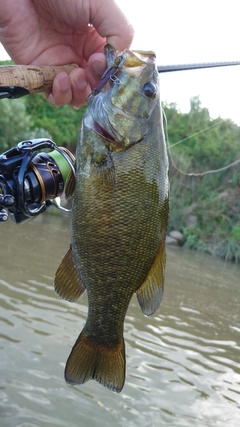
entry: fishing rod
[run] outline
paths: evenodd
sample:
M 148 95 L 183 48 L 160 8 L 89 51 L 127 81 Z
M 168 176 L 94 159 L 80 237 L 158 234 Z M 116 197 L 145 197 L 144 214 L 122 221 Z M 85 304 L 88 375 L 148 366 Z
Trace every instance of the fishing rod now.
M 0 66 L 0 99 L 4 98 L 15 99 L 30 94 L 41 93 L 45 91 L 51 90 L 53 80 L 57 73 L 62 72 L 70 73 L 73 69 L 79 67 L 76 65 L 52 66 L 22 65 L 10 65 L 6 66 Z M 161 65 L 157 66 L 158 73 L 162 73 L 178 71 L 183 71 L 210 68 L 232 66 L 240 65 L 240 61 L 228 61 L 224 62 L 217 62 L 201 63 L 185 64 Z
M 157 66 L 158 72 L 161 73 L 177 71 L 184 71 L 200 69 L 208 68 L 212 68 L 229 66 L 233 66 L 240 65 L 240 61 L 227 61 L 223 62 L 219 62 L 199 63 L 185 64 L 171 65 L 167 65 Z
M 54 77 L 60 72 L 66 72 L 68 75 L 74 68 L 78 68 L 78 66 L 73 64 L 72 65 L 54 66 L 22 65 L 14 65 L 0 66 L 0 99 L 4 98 L 15 99 L 26 95 L 40 93 L 51 90 Z

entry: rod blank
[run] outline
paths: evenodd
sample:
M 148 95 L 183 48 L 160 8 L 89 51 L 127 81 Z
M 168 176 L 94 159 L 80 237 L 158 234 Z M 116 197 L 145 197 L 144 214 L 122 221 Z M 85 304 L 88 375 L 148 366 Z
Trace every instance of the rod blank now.
M 207 68 L 222 67 L 229 66 L 240 65 L 240 61 L 227 61 L 225 62 L 220 62 L 200 63 L 187 64 L 167 65 L 157 66 L 158 72 L 160 73 L 178 71 L 190 70 Z

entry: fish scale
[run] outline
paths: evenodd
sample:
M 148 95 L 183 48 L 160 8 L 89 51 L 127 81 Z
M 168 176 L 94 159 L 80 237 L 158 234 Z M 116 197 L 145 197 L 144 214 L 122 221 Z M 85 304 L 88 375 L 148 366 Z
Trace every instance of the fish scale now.
M 70 384 L 82 384 L 90 379 L 94 379 L 115 392 L 120 392 L 125 382 L 125 346 L 123 337 L 124 319 L 132 296 L 135 292 L 144 315 L 154 314 L 161 301 L 163 292 L 165 257 L 165 240 L 168 217 L 169 202 L 168 165 L 160 108 L 158 75 L 152 53 L 124 51 L 120 70 L 115 72 L 124 88 L 114 82 L 100 93 L 93 96 L 83 119 L 76 155 L 76 177 L 71 220 L 71 247 L 57 271 L 55 279 L 55 289 L 61 297 L 72 300 L 80 296 L 86 288 L 88 295 L 88 315 L 86 323 L 75 344 L 68 359 L 65 370 L 65 379 Z M 113 51 L 108 46 L 105 51 L 107 59 L 113 60 Z M 148 84 L 148 97 L 144 92 L 144 84 Z M 72 280 L 67 274 L 68 269 L 70 274 L 77 271 Z M 138 70 L 134 79 L 134 66 Z M 138 139 L 133 141 L 134 133 Z M 107 124 L 107 120 L 111 121 L 111 126 Z M 102 111 L 97 114 L 101 105 Z

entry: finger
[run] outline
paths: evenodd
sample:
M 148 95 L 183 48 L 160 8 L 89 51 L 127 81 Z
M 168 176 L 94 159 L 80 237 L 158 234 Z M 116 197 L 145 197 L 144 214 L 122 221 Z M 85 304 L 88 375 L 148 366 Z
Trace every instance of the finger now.
M 88 63 L 88 67 L 86 69 L 86 76 L 93 90 L 100 80 L 107 66 L 106 59 L 105 55 L 102 53 L 95 53 L 90 56 Z
M 70 103 L 72 99 L 72 91 L 70 79 L 68 74 L 63 72 L 61 72 L 56 75 L 53 81 L 52 90 L 50 93 L 45 93 L 44 95 L 47 100 L 53 105 L 57 107 Z
M 129 48 L 132 42 L 134 34 L 134 30 L 132 26 L 129 22 L 124 14 L 117 4 L 113 1 L 106 0 L 102 0 L 100 3 L 96 14 L 92 17 L 90 21 L 93 25 L 101 37 L 106 37 L 108 43 L 112 45 L 115 49 L 121 51 L 126 48 Z
M 70 74 L 62 73 L 58 73 L 54 79 L 52 89 L 52 91 L 48 93 L 44 93 L 45 98 L 54 106 L 59 107 L 64 105 L 68 105 L 72 107 L 77 109 L 86 104 L 86 99 L 87 95 L 92 91 L 91 87 L 86 78 L 85 71 L 81 68 L 77 68 L 72 70 Z
M 72 94 L 72 98 L 70 103 L 68 105 L 74 108 L 77 109 L 81 107 L 86 104 L 86 97 L 91 93 L 92 89 L 87 79 L 86 74 L 84 70 L 80 68 L 79 68 L 72 70 L 70 74 L 69 75 L 71 84 Z

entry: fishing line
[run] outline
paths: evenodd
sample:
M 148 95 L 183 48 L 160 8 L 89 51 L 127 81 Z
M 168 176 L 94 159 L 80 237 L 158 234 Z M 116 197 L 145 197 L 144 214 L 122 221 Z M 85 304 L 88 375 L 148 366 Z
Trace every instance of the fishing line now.
M 163 108 L 162 109 L 163 117 L 165 121 L 166 131 L 165 129 L 166 138 L 167 148 L 169 151 L 169 156 L 172 164 L 175 169 L 182 174 L 186 176 L 196 176 L 194 177 L 204 176 L 208 174 L 218 173 L 227 169 L 240 163 L 240 159 L 237 160 L 223 167 L 218 169 L 210 170 L 203 172 L 195 172 L 188 173 L 183 171 L 177 167 L 175 162 L 174 162 L 171 150 L 172 147 L 181 143 L 203 132 L 207 131 L 216 126 L 220 125 L 225 120 L 221 119 L 216 123 L 202 130 L 195 133 L 190 136 L 179 141 L 171 145 L 170 146 L 168 132 L 168 127 L 167 118 Z
M 220 119 L 219 121 L 215 123 L 210 126 L 203 129 L 185 138 L 173 144 L 169 145 L 168 149 L 169 148 L 171 148 L 181 143 L 186 141 L 187 140 L 212 128 L 216 126 L 217 126 L 222 123 L 223 119 Z M 166 115 L 165 116 L 166 118 Z

